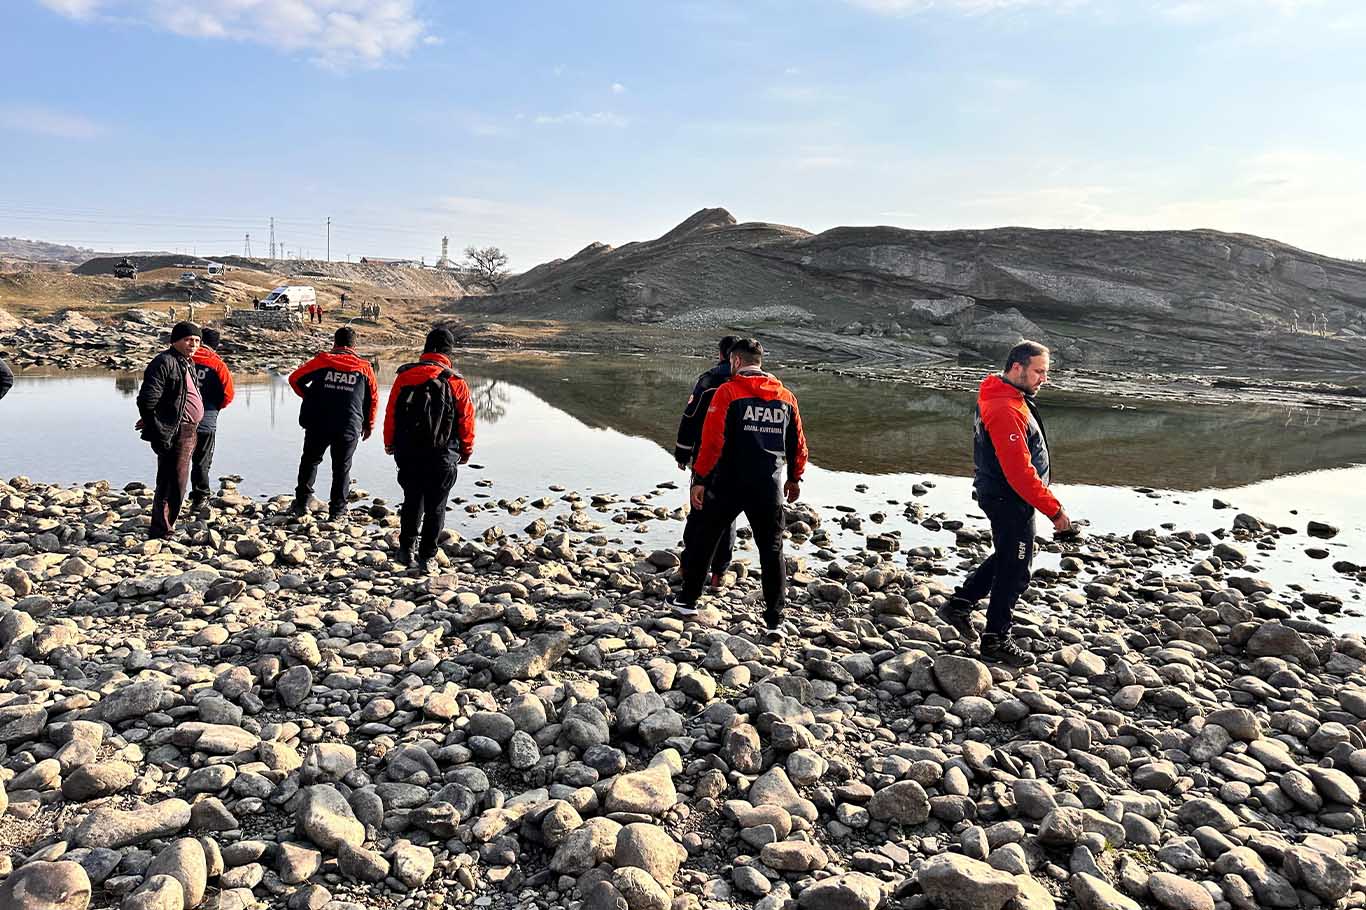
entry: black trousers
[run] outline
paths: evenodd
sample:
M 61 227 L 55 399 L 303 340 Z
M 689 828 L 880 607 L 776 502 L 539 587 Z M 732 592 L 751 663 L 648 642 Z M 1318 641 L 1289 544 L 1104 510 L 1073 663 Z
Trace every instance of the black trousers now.
M 306 502 L 312 496 L 318 468 L 325 454 L 330 450 L 332 474 L 329 504 L 330 510 L 334 512 L 342 510 L 345 506 L 353 457 L 360 437 L 353 431 L 334 433 L 312 429 L 306 429 L 296 491 L 296 501 Z
M 990 522 L 993 538 L 994 552 L 964 580 L 954 596 L 974 603 L 989 595 L 985 633 L 1002 634 L 1010 629 L 1014 605 L 1029 583 L 1034 552 L 1034 508 L 1017 497 L 979 495 L 978 501 Z
M 736 542 L 736 526 L 733 522 L 721 536 L 717 542 L 709 566 L 711 575 L 719 575 L 725 572 L 732 561 Z M 697 550 L 691 543 L 697 536 L 702 523 L 700 510 L 690 510 L 686 516 L 683 534 L 684 548 L 683 558 L 684 562 L 684 572 L 686 572 L 686 561 L 690 549 Z
M 196 441 L 192 457 L 191 488 L 193 498 L 207 498 L 210 493 L 210 475 L 216 444 L 216 427 L 206 430 L 202 429 L 196 433 Z
M 436 555 L 438 537 L 444 525 L 448 497 L 457 475 L 457 465 L 449 456 L 397 455 L 398 480 L 404 496 L 400 511 L 400 549 L 411 550 L 414 541 L 418 539 L 417 556 L 420 560 Z
M 183 503 L 195 446 L 196 426 L 192 424 L 182 424 L 167 451 L 157 454 L 157 470 L 149 535 L 153 539 L 165 538 L 169 536 L 179 516 Z
M 785 600 L 786 586 L 783 540 L 785 521 L 781 488 L 765 483 L 747 488 L 723 488 L 706 492 L 702 509 L 693 510 L 695 525 L 691 541 L 685 539 L 685 550 L 682 558 L 683 584 L 680 599 L 686 603 L 694 603 L 699 597 L 721 540 L 742 513 L 748 519 L 759 555 L 765 604 L 771 610 L 781 610 Z

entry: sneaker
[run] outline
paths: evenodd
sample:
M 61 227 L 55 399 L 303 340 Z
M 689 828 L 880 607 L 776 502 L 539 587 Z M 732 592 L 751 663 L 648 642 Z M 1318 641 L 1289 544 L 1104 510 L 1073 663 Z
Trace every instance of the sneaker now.
M 399 547 L 392 555 L 392 560 L 399 565 L 406 567 L 411 566 L 413 561 L 413 553 L 411 547 Z
M 294 517 L 301 518 L 305 516 L 308 512 L 308 505 L 307 501 L 296 499 L 291 506 L 289 511 Z
M 951 626 L 965 638 L 971 641 L 977 640 L 979 636 L 977 631 L 972 622 L 973 605 L 969 602 L 960 598 L 952 598 L 949 602 L 939 609 L 938 614 L 939 618 Z
M 346 517 L 347 513 L 345 506 L 329 507 L 329 520 L 334 522 Z
M 698 609 L 695 602 L 689 603 L 682 600 L 677 596 L 672 596 L 667 602 L 667 604 L 675 615 L 684 618 L 695 617 L 698 613 Z
M 191 513 L 196 513 L 204 509 L 208 499 L 207 495 L 192 495 L 189 499 L 188 504 L 188 508 Z
M 428 557 L 421 560 L 420 570 L 422 574 L 429 575 L 436 574 L 439 570 L 439 564 L 436 557 Z
M 1012 667 L 1021 669 L 1033 666 L 1036 661 L 1033 655 L 1019 646 L 1008 634 L 986 633 L 981 636 L 980 655 L 983 660 L 1004 663 Z
M 763 617 L 766 628 L 771 631 L 778 629 L 782 622 L 782 607 L 771 607 L 766 605 L 763 613 Z
M 711 573 L 709 580 L 709 586 L 713 589 L 720 589 L 723 585 L 723 577 L 722 573 Z

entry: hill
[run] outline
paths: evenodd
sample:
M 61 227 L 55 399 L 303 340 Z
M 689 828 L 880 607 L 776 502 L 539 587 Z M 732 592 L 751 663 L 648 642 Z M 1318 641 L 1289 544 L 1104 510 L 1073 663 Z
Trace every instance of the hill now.
M 89 249 L 54 243 L 30 240 L 14 237 L 0 237 L 0 258 L 45 263 L 77 263 L 89 258 L 94 251 Z
M 707 330 L 752 329 L 782 343 L 847 358 L 922 359 L 995 354 L 1024 336 L 1049 342 L 1069 365 L 1201 367 L 1246 364 L 1253 357 L 1281 367 L 1336 369 L 1366 365 L 1366 266 L 1306 252 L 1272 240 L 1209 230 L 1155 232 L 1023 229 L 915 231 L 889 227 L 840 227 L 819 234 L 772 223 L 739 223 L 724 209 L 702 209 L 659 239 L 616 247 L 593 243 L 571 258 L 543 264 L 511 280 L 500 293 L 462 302 L 463 307 L 530 318 L 619 322 Z

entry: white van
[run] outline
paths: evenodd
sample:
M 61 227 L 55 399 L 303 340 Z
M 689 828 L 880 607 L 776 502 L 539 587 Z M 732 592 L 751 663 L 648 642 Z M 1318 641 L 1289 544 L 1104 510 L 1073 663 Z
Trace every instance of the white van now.
M 225 267 L 223 264 L 215 262 L 208 262 L 206 266 L 206 274 L 209 276 L 222 276 L 225 272 Z
M 271 310 L 301 310 L 316 303 L 316 295 L 315 290 L 312 286 L 287 285 L 275 288 L 260 304 L 260 309 Z

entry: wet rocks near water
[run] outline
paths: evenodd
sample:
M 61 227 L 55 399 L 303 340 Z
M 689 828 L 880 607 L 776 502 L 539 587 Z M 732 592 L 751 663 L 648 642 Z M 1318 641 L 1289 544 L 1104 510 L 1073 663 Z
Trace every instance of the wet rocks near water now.
M 741 571 L 695 621 L 669 616 L 662 601 L 679 578 L 676 552 L 621 548 L 564 518 L 468 540 L 444 534 L 435 575 L 406 574 L 387 559 L 397 529 L 387 508 L 354 509 L 348 522 L 299 521 L 238 496 L 218 496 L 213 521 L 190 520 L 176 543 L 145 542 L 146 490 L 44 487 L 19 479 L 0 487 L 0 847 L 0 908 L 244 908 L 600 907 L 663 910 L 752 905 L 768 910 L 877 910 L 881 908 L 1158 908 L 1205 910 L 1366 906 L 1359 842 L 1366 767 L 1366 642 L 1301 617 L 1307 602 L 1252 575 L 1232 547 L 1159 531 L 1092 541 L 1034 580 L 1017 619 L 1018 636 L 1040 661 L 1024 674 L 987 663 L 939 618 L 950 557 L 878 544 L 793 558 L 786 641 L 772 643 L 759 624 L 756 577 Z M 985 548 L 970 528 L 939 515 L 970 558 Z M 806 534 L 821 526 L 818 512 L 801 507 Z

